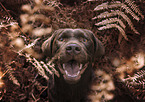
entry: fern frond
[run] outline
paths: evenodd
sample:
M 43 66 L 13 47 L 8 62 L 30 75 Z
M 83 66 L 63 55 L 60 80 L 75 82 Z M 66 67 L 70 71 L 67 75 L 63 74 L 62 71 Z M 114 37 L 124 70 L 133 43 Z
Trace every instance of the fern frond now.
M 109 7 L 108 2 L 104 2 L 106 3 L 103 3 L 99 5 L 95 8 L 94 7 L 94 11 L 100 11 L 98 10 L 108 9 L 108 5 Z
M 34 58 L 32 58 L 29 56 L 27 56 L 28 60 L 33 64 L 38 71 L 38 73 L 42 76 L 47 80 L 49 80 L 49 78 L 45 73 L 45 71 L 38 61 Z M 34 62 L 33 63 L 33 61 L 34 61 Z
M 120 19 L 116 18 L 108 18 L 110 19 L 106 19 L 102 21 L 95 24 L 95 25 L 99 26 L 100 25 L 104 25 L 117 22 L 119 23 L 121 27 L 125 29 L 126 26 L 125 25 Z
M 117 10 L 114 11 L 113 9 L 110 13 L 107 11 L 102 13 L 95 18 L 102 18 L 111 17 L 119 15 L 120 16 L 127 22 L 131 29 L 132 30 L 137 34 L 139 34 L 139 33 L 133 26 L 133 24 L 128 16 L 124 14 L 124 12 Z
M 111 2 L 110 6 L 108 3 L 109 2 L 103 3 L 102 4 L 97 6 L 94 10 L 97 11 L 105 9 L 119 8 L 119 7 L 126 10 L 124 11 L 129 14 L 135 19 L 138 21 L 141 19 L 128 7 L 126 6 L 128 5 L 124 5 L 126 4 L 119 2 L 121 1 L 113 1 L 115 2 Z
M 140 70 L 142 71 L 137 72 L 132 79 L 132 80 L 136 81 L 139 80 L 143 80 L 145 77 L 145 70 Z
M 105 26 L 101 26 L 103 27 L 98 28 L 98 30 L 103 30 L 113 28 L 117 28 L 126 40 L 128 40 L 127 35 L 126 36 L 125 32 L 119 25 L 115 24 L 108 24 Z
M 104 19 L 104 20 L 97 23 L 94 25 L 101 26 L 99 25 L 103 25 L 105 26 L 98 28 L 100 29 L 104 29 L 117 28 L 120 32 L 125 38 L 126 40 L 127 38 L 127 37 L 124 30 L 125 30 L 126 26 L 126 23 L 125 25 L 124 20 L 125 20 L 131 29 L 134 33 L 138 34 L 140 33 L 136 30 L 132 21 L 131 18 L 136 20 L 139 21 L 139 20 L 144 18 L 144 16 L 139 9 L 135 3 L 131 0 L 126 0 L 121 2 L 120 0 L 116 1 L 112 0 L 114 1 L 109 2 L 105 2 L 99 5 L 94 8 L 94 11 L 98 11 L 103 10 L 100 12 L 104 12 L 102 13 L 101 13 L 92 19 Z M 118 9 L 114 11 L 113 9 Z M 110 12 L 106 11 L 109 10 Z M 130 15 L 130 17 L 127 16 Z M 121 17 L 122 19 L 119 18 Z M 113 24 L 114 23 L 116 24 Z
M 138 72 L 132 77 L 127 78 L 122 80 L 134 95 L 135 97 L 136 95 L 137 99 L 143 99 L 145 95 L 145 70 L 141 70 Z
M 118 15 L 118 13 L 116 12 L 112 12 L 112 10 L 110 14 L 108 11 L 106 11 L 100 14 L 95 18 L 94 19 L 100 18 L 98 19 L 110 17 Z
M 54 74 L 52 72 L 48 67 L 43 61 L 40 61 L 41 65 L 42 63 L 43 69 L 44 67 L 46 71 L 50 73 L 49 74 L 53 75 L 51 74 Z
M 16 78 L 13 74 L 13 69 L 10 67 L 12 66 L 6 65 L 6 68 L 8 72 L 7 72 L 9 75 L 9 79 L 16 85 L 20 86 L 20 84 Z
M 145 70 L 142 70 L 138 72 L 132 77 L 130 77 L 122 80 L 125 82 L 128 81 L 130 82 L 134 82 L 138 80 L 143 80 L 145 77 Z
M 138 21 L 141 19 L 128 7 L 126 6 L 128 5 L 126 5 L 122 3 L 122 4 L 121 8 L 125 9 L 125 13 L 126 12 L 132 16 L 132 17 Z
M 136 11 L 134 12 L 141 16 L 142 19 L 144 19 L 144 15 L 142 15 L 141 11 L 139 9 L 136 4 L 133 4 L 135 3 L 131 0 L 125 0 L 126 3 L 130 6 L 133 11 Z

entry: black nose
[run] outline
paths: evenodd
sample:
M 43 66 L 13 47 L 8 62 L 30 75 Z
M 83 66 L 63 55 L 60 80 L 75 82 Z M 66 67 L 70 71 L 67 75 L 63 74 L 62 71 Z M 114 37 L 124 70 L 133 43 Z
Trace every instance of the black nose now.
M 81 47 L 77 44 L 70 44 L 66 46 L 66 52 L 69 54 L 79 54 L 81 51 Z

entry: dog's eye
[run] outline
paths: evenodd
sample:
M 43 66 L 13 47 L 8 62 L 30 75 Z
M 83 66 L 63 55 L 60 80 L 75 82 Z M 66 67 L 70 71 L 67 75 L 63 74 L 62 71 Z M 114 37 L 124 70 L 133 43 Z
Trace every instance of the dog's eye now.
M 85 43 L 89 41 L 85 38 L 82 38 L 82 42 L 86 42 Z
M 60 37 L 62 38 L 57 39 L 60 41 L 64 41 L 64 38 Z
M 80 38 L 80 42 L 81 42 L 85 43 L 89 41 L 85 38 Z

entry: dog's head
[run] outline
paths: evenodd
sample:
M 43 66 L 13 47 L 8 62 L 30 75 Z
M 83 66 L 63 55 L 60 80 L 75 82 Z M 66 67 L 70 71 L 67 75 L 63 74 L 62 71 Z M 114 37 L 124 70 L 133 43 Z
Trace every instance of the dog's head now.
M 95 57 L 98 57 L 103 55 L 104 53 L 104 48 L 102 44 L 94 35 L 90 30 L 82 29 L 59 29 L 52 34 L 52 36 L 45 41 L 42 46 L 42 49 L 46 56 L 50 57 L 51 58 L 56 58 L 55 63 L 59 71 L 62 73 L 65 80 L 70 83 L 74 83 L 78 82 L 84 72 L 88 66 L 89 64 L 93 63 Z

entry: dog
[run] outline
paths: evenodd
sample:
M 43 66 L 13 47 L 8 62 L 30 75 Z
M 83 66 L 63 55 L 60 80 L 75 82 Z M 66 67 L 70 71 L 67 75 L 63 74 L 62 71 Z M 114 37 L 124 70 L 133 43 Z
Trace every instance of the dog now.
M 100 40 L 97 39 L 94 34 L 90 30 L 84 29 L 73 29 L 67 28 L 65 29 L 60 29 L 55 31 L 50 38 L 47 39 L 42 45 L 42 50 L 46 57 L 49 57 L 51 60 L 53 57 L 56 70 L 60 73 L 60 77 L 54 76 L 54 87 L 50 90 L 51 96 L 54 98 L 50 100 L 53 102 L 84 102 L 84 100 L 89 90 L 91 83 L 93 75 L 93 65 L 95 61 L 96 58 L 102 56 L 105 52 L 104 46 L 103 45 Z

